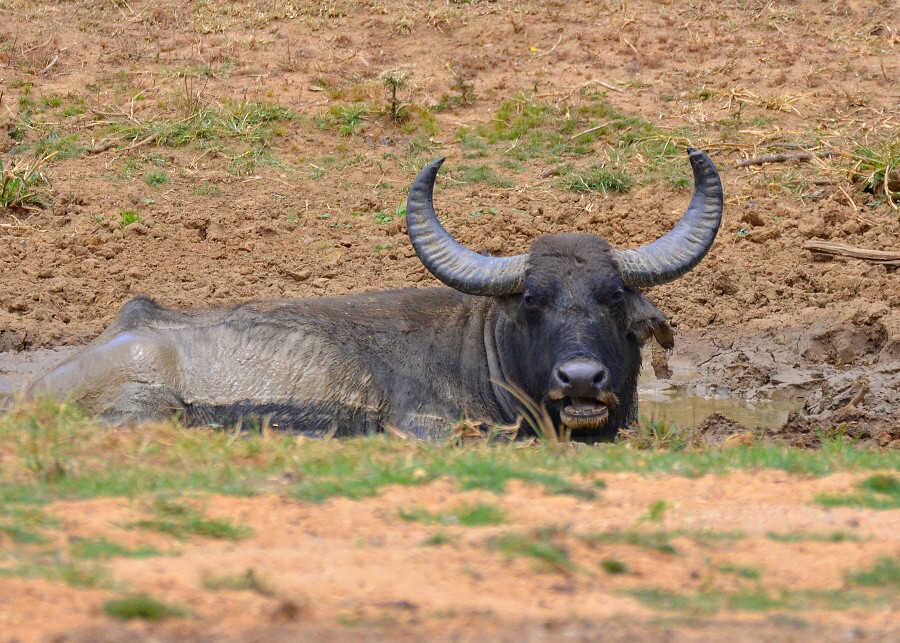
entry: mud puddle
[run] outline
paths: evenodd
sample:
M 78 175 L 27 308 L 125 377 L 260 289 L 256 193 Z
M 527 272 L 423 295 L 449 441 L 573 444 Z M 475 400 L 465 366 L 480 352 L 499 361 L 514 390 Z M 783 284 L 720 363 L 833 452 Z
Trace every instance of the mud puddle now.
M 778 428 L 786 422 L 791 412 L 799 410 L 803 407 L 803 400 L 773 401 L 762 401 L 750 400 L 734 397 L 707 397 L 680 390 L 664 392 L 639 390 L 639 412 L 641 417 L 654 421 L 665 420 L 682 427 L 696 427 L 712 414 L 718 413 L 731 420 L 748 427 Z

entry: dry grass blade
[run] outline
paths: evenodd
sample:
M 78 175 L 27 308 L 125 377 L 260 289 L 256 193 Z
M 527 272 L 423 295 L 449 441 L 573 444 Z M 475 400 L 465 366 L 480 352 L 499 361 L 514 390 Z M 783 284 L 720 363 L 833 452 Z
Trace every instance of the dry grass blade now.
M 545 441 L 553 443 L 568 442 L 570 438 L 570 433 L 564 429 L 558 434 L 551 418 L 545 406 L 537 402 L 517 385 L 496 380 L 491 380 L 496 384 L 511 394 L 521 405 L 522 414 L 540 438 Z
M 383 427 L 386 434 L 390 435 L 403 441 L 418 440 L 416 436 L 408 432 L 402 430 L 395 426 L 387 424 Z

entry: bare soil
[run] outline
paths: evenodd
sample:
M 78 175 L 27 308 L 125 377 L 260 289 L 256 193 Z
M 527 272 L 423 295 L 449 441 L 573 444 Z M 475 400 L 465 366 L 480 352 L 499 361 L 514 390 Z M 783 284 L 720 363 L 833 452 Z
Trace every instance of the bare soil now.
M 678 330 L 670 364 L 692 376 L 662 383 L 700 393 L 805 400 L 794 443 L 841 421 L 879 445 L 896 445 L 900 423 L 900 279 L 892 267 L 843 257 L 824 261 L 801 248 L 811 238 L 878 250 L 900 247 L 900 216 L 885 187 L 866 185 L 861 155 L 900 137 L 900 22 L 891 1 L 695 2 L 415 2 L 404 0 L 313 2 L 0 0 L 0 151 L 5 163 L 55 149 L 44 168 L 47 209 L 0 209 L 0 373 L 9 379 L 27 372 L 30 350 L 80 345 L 100 332 L 129 297 L 143 293 L 171 306 L 225 305 L 253 298 L 326 296 L 377 289 L 437 286 L 415 257 L 397 209 L 416 170 L 433 157 L 447 156 L 435 201 L 448 229 L 465 244 L 495 254 L 520 253 L 540 234 L 573 230 L 599 233 L 621 248 L 649 242 L 669 230 L 686 206 L 690 191 L 663 180 L 640 182 L 627 193 L 566 191 L 546 158 L 503 164 L 520 140 L 505 142 L 483 160 L 464 144 L 466 134 L 493 123 L 503 101 L 542 102 L 572 112 L 599 96 L 615 109 L 653 124 L 680 145 L 707 149 L 721 171 L 726 197 L 723 227 L 709 257 L 690 275 L 649 293 Z M 117 562 L 116 573 L 138 588 L 184 602 L 199 618 L 150 626 L 117 626 L 97 611 L 103 590 L 77 590 L 37 580 L 3 579 L 0 583 L 0 630 L 4 640 L 170 638 L 276 639 L 303 635 L 322 638 L 473 638 L 476 632 L 507 638 L 660 638 L 897 638 L 896 610 L 803 613 L 803 621 L 726 612 L 695 626 L 665 622 L 619 591 L 631 582 L 604 577 L 595 561 L 612 554 L 663 588 L 695 590 L 704 582 L 707 556 L 764 567 L 770 587 L 836 586 L 843 571 L 897 550 L 895 515 L 819 509 L 806 504 L 815 491 L 849 485 L 844 477 L 811 480 L 757 474 L 693 480 L 621 476 L 598 507 L 518 488 L 498 500 L 523 526 L 555 522 L 585 529 L 631 524 L 653 498 L 664 497 L 678 508 L 671 525 L 745 529 L 749 539 L 708 551 L 687 543 L 682 558 L 586 545 L 563 535 L 579 571 L 537 573 L 529 560 L 507 561 L 483 545 L 498 528 L 458 532 L 451 546 L 420 548 L 429 529 L 391 518 L 404 501 L 436 506 L 462 498 L 450 489 L 397 490 L 377 499 L 309 506 L 278 499 L 209 499 L 211 512 L 241 516 L 258 535 L 240 544 L 183 543 L 178 558 Z M 278 123 L 270 139 L 258 145 L 247 137 L 177 145 L 124 137 L 126 127 L 176 121 L 229 101 L 287 105 L 303 116 Z M 54 506 L 73 534 L 113 530 L 129 510 L 127 502 L 95 501 Z M 198 579 L 204 570 L 240 572 L 249 566 L 270 576 L 277 594 L 205 592 Z M 850 522 L 867 538 L 861 543 L 771 543 L 765 530 L 830 529 Z M 408 75 L 397 96 L 413 115 L 406 125 L 391 119 L 382 73 L 400 68 Z M 800 146 L 817 151 L 814 160 L 736 167 L 744 159 Z M 456 168 L 483 161 L 510 182 L 469 183 Z M 364 121 L 341 133 L 329 108 L 368 104 Z M 568 159 L 578 169 L 617 156 L 598 139 L 592 156 Z M 624 162 L 637 175 L 650 161 L 634 154 Z M 122 211 L 135 211 L 142 220 L 123 227 Z M 577 122 L 573 137 L 592 124 Z
M 688 479 L 619 474 L 603 476 L 608 488 L 594 502 L 549 495 L 526 484 L 513 484 L 500 496 L 487 492 L 462 492 L 446 481 L 423 488 L 395 487 L 368 501 L 336 499 L 315 506 L 272 495 L 251 498 L 206 497 L 198 501 L 210 515 L 251 525 L 256 535 L 240 542 L 186 541 L 122 527 L 140 516 L 141 503 L 115 499 L 54 503 L 47 511 L 62 523 L 67 539 L 105 537 L 129 547 L 150 546 L 171 554 L 144 559 L 118 559 L 112 564 L 115 578 L 138 591 L 190 610 L 194 617 L 153 624 L 117 624 L 100 610 L 110 590 L 70 590 L 39 580 L 5 579 L 0 585 L 0 611 L 4 640 L 279 640 L 297 637 L 352 639 L 467 639 L 486 636 L 503 640 L 574 638 L 705 640 L 743 639 L 890 640 L 898 636 L 897 605 L 833 611 L 812 608 L 799 613 L 722 611 L 666 620 L 627 592 L 649 586 L 673 595 L 764 590 L 772 594 L 845 588 L 845 573 L 869 567 L 878 557 L 898 554 L 895 516 L 891 513 L 844 508 L 826 509 L 809 503 L 817 493 L 848 491 L 859 477 L 846 474 L 812 479 L 771 472 Z M 399 512 L 417 508 L 437 513 L 480 502 L 498 506 L 507 517 L 503 524 L 492 526 L 429 525 L 401 519 Z M 552 535 L 541 537 L 569 555 L 567 566 L 558 566 L 530 557 L 510 557 L 490 546 L 506 533 L 532 534 L 541 529 Z M 673 542 L 675 554 L 635 545 L 593 542 L 590 535 L 634 529 L 684 530 Z M 244 577 L 249 569 L 257 581 L 254 589 L 210 589 L 210 578 Z M 658 522 L 640 527 L 650 505 L 662 498 L 669 506 Z M 607 558 L 625 564 L 627 572 L 613 575 L 599 566 Z M 836 531 L 850 535 L 846 542 L 818 542 Z M 770 534 L 806 534 L 794 542 L 776 541 Z M 445 544 L 429 545 L 424 541 L 438 532 L 448 538 Z

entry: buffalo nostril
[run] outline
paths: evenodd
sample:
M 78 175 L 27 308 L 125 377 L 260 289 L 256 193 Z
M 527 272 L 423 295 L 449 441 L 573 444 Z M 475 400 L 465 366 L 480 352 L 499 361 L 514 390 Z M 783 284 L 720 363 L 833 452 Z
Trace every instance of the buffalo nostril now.
M 564 363 L 555 370 L 556 384 L 563 389 L 566 395 L 582 397 L 592 397 L 605 388 L 608 378 L 608 371 L 601 363 L 591 360 L 580 359 Z

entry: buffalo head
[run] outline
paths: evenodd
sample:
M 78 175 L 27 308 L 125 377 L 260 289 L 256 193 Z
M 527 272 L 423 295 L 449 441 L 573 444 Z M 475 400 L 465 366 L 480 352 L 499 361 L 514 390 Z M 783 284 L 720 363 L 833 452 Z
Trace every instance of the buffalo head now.
M 555 234 L 537 238 L 528 254 L 509 257 L 485 257 L 459 244 L 439 223 L 433 205 L 433 185 L 443 158 L 428 164 L 416 178 L 410 190 L 407 211 L 408 232 L 415 250 L 426 268 L 446 285 L 468 294 L 494 297 L 501 313 L 495 344 L 502 377 L 547 407 L 554 421 L 571 429 L 574 435 L 613 436 L 619 429 L 636 419 L 636 385 L 641 362 L 640 346 L 652 336 L 665 348 L 673 347 L 672 333 L 664 316 L 636 288 L 658 285 L 679 278 L 698 264 L 710 248 L 721 223 L 724 196 L 718 174 L 711 160 L 700 150 L 688 149 L 696 186 L 688 210 L 670 233 L 648 245 L 632 250 L 613 249 L 603 238 L 590 234 Z

